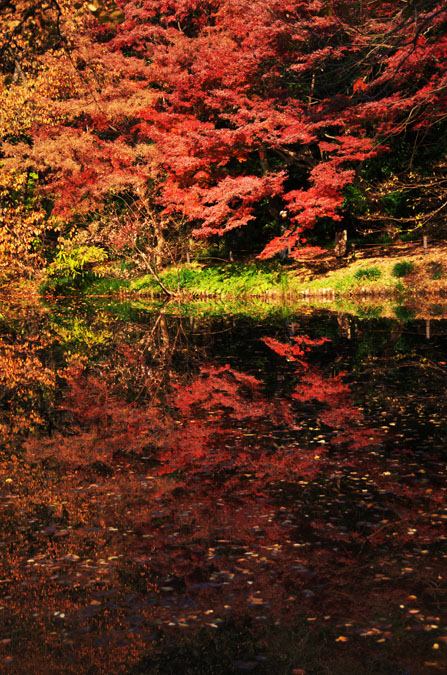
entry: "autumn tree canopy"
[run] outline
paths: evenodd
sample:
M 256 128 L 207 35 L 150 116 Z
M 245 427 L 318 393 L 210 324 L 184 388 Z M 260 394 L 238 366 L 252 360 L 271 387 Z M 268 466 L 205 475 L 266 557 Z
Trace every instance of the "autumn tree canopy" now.
M 224 235 L 249 224 L 254 249 L 267 259 L 288 245 L 298 257 L 311 229 L 318 233 L 321 223 L 341 221 L 348 209 L 367 222 L 393 213 L 409 227 L 437 223 L 445 207 L 444 142 L 446 100 L 447 10 L 444 2 L 429 0 L 396 3 L 371 0 L 177 0 L 104 1 L 49 0 L 46 4 L 4 0 L 0 5 L 3 74 L 1 127 L 2 151 L 1 187 L 8 207 L 2 214 L 1 247 L 13 251 L 22 223 L 22 249 L 35 252 L 54 240 L 59 230 L 66 234 L 89 226 L 93 239 L 106 234 L 108 245 L 123 245 L 141 235 L 145 246 L 160 246 L 165 237 L 179 236 L 180 230 L 199 238 Z M 413 200 L 413 211 L 387 212 L 386 197 L 400 191 Z M 392 164 L 399 157 L 399 170 Z

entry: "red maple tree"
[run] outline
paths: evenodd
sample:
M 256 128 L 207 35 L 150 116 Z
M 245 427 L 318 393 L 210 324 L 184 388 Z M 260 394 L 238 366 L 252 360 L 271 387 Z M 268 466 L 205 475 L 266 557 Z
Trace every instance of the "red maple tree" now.
M 267 211 L 276 223 L 276 234 L 260 254 L 265 259 L 287 246 L 299 256 L 304 232 L 326 217 L 338 222 L 343 216 L 344 188 L 353 181 L 363 162 L 386 150 L 391 138 L 413 131 L 431 129 L 443 119 L 446 101 L 447 8 L 435 0 L 415 4 L 412 11 L 406 5 L 384 2 L 355 3 L 350 0 L 207 0 L 149 0 L 81 5 L 67 1 L 58 9 L 57 24 L 61 38 L 57 45 L 38 54 L 23 76 L 36 95 L 25 103 L 32 121 L 3 129 L 5 169 L 17 171 L 27 166 L 39 171 L 42 189 L 54 201 L 53 213 L 65 219 L 94 218 L 122 202 L 135 211 L 141 226 L 158 222 L 158 239 L 169 224 L 187 221 L 195 237 L 221 236 L 252 221 L 261 225 Z M 281 232 L 280 210 L 288 211 L 286 230 Z M 9 93 L 24 86 L 23 81 L 10 84 Z

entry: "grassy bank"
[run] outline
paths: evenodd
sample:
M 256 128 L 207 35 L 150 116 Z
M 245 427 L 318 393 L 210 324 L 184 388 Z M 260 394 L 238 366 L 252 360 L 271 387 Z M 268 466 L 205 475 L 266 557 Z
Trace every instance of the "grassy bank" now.
M 359 252 L 355 258 L 337 259 L 329 251 L 316 258 L 298 261 L 273 261 L 263 262 L 252 260 L 214 264 L 195 262 L 166 268 L 158 272 L 163 285 L 172 295 L 196 298 L 285 297 L 308 297 L 349 298 L 368 296 L 397 298 L 417 294 L 442 296 L 447 294 L 447 246 L 432 247 L 426 255 L 422 249 L 412 244 L 374 254 L 374 250 Z M 92 272 L 76 278 L 50 278 L 40 287 L 43 293 L 65 294 L 76 291 L 91 295 L 122 294 L 156 296 L 164 293 L 155 278 L 150 274 L 124 278 L 120 266 L 109 265 L 106 276 L 96 277 Z
M 351 297 L 367 295 L 386 296 L 396 296 L 418 294 L 427 294 L 442 295 L 447 293 L 447 250 L 444 246 L 434 247 L 427 253 L 415 245 L 402 245 L 402 247 L 381 252 L 377 254 L 373 251 L 363 251 L 355 258 L 335 263 L 326 257 L 320 266 L 303 267 L 297 270 L 292 279 L 291 286 L 294 291 L 304 291 L 316 295 L 328 292 L 337 297 Z

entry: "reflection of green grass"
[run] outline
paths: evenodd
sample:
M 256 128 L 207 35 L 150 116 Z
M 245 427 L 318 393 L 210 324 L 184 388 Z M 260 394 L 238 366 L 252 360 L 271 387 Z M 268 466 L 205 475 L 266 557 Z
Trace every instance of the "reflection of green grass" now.
M 396 342 L 394 345 L 394 350 L 395 352 L 399 352 L 405 355 L 408 354 L 409 346 L 407 340 L 402 335 Z
M 182 300 L 181 305 L 174 301 L 162 305 L 163 314 L 178 316 L 178 315 L 202 318 L 219 317 L 227 315 L 234 317 L 254 317 L 260 319 L 268 318 L 272 320 L 277 319 L 290 319 L 296 315 L 297 305 L 292 303 L 270 302 L 266 301 L 261 298 L 250 298 L 248 302 L 245 298 L 208 298 L 196 298 L 186 302 Z M 139 311 L 154 313 L 154 304 L 152 298 L 149 302 L 133 299 L 126 305 L 128 312 Z
M 431 305 L 429 309 L 430 315 L 434 316 L 435 317 L 440 316 L 444 316 L 444 314 L 447 314 L 447 307 L 439 303 L 436 303 Z
M 88 293 L 91 294 L 103 295 L 109 294 L 116 293 L 129 287 L 130 283 L 128 280 L 113 278 L 109 279 L 105 278 L 97 278 L 89 285 L 88 289 Z
M 357 314 L 359 318 L 370 319 L 378 318 L 382 315 L 383 307 L 379 305 L 363 305 L 363 304 L 359 306 L 358 305 Z
M 394 313 L 397 319 L 405 323 L 413 320 L 415 316 L 415 311 L 410 308 L 404 305 L 398 305 L 394 307 Z

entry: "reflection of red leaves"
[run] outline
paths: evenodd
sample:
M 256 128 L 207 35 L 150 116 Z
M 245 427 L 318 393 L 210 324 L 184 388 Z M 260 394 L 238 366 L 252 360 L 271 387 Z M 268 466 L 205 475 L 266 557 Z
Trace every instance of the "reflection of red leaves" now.
M 321 338 L 316 340 L 312 340 L 307 336 L 301 335 L 303 336 L 295 336 L 292 338 L 296 345 L 292 345 L 283 343 L 273 338 L 267 337 L 262 338 L 262 341 L 279 356 L 284 356 L 289 361 L 298 363 L 305 368 L 309 368 L 307 362 L 298 357 L 303 357 L 306 353 L 310 351 L 311 347 L 320 345 L 327 341 L 327 338 Z
M 352 422 L 356 420 L 362 420 L 362 414 L 353 406 L 348 404 L 342 405 L 341 402 L 339 407 L 334 407 L 328 410 L 321 412 L 319 416 L 321 421 L 328 426 L 333 427 L 339 427 L 348 422 Z
M 437 567 L 417 567 L 415 548 L 442 541 L 440 512 L 443 502 L 442 489 L 403 482 L 407 459 L 396 452 L 390 460 L 371 450 L 381 435 L 363 426 L 363 414 L 355 406 L 343 373 L 331 378 L 310 363 L 309 350 L 325 341 L 296 335 L 289 343 L 263 341 L 283 358 L 293 357 L 283 371 L 290 370 L 298 383 L 293 391 L 269 400 L 259 379 L 228 367 L 206 366 L 190 380 L 176 386 L 165 402 L 132 404 L 119 395 L 118 378 L 94 376 L 75 368 L 67 371 L 67 392 L 63 404 L 69 431 L 35 441 L 33 461 L 50 453 L 68 462 L 71 453 L 78 465 L 104 457 L 114 460 L 114 452 L 138 451 L 150 443 L 150 468 L 139 462 L 120 466 L 111 478 L 97 478 L 88 488 L 80 478 L 86 472 L 40 471 L 5 459 L 1 470 L 13 480 L 14 495 L 3 515 L 13 523 L 36 523 L 32 544 L 36 552 L 27 564 L 29 539 L 24 536 L 18 555 L 12 547 L 6 547 L 1 576 L 16 575 L 15 605 L 23 609 L 24 626 L 33 625 L 32 612 L 47 630 L 50 647 L 55 610 L 69 616 L 71 636 L 91 641 L 92 654 L 105 664 L 108 655 L 96 650 L 97 627 L 85 636 L 82 630 L 92 610 L 98 613 L 99 634 L 113 646 L 114 657 L 134 627 L 133 618 L 138 615 L 141 631 L 151 632 L 155 623 L 163 629 L 217 624 L 228 615 L 290 617 L 296 612 L 318 619 L 329 612 L 335 621 L 346 622 L 345 597 L 352 598 L 349 635 L 358 633 L 357 625 L 378 614 L 378 606 L 404 603 L 402 579 L 404 558 L 423 589 L 437 577 Z M 303 448 L 294 435 L 303 407 L 306 418 L 316 417 L 305 427 L 311 442 Z M 59 502 L 49 527 L 39 521 L 39 506 Z M 139 648 L 136 639 L 122 663 L 130 664 Z M 65 500 L 70 518 L 70 528 L 63 523 Z M 381 578 L 394 582 L 394 596 L 391 584 L 377 585 Z M 128 585 L 139 590 L 129 599 Z M 77 590 L 73 595 L 64 591 L 69 584 Z M 309 361 L 303 371 L 298 356 Z M 88 650 L 77 642 L 77 653 Z M 311 443 L 324 443 L 317 450 Z
M 350 399 L 351 392 L 349 386 L 341 380 L 346 375 L 344 371 L 333 377 L 327 377 L 316 368 L 311 368 L 309 364 L 295 357 L 303 356 L 314 347 L 320 345 L 329 340 L 327 338 L 311 339 L 307 336 L 293 336 L 293 340 L 296 344 L 292 345 L 267 337 L 263 338 L 263 342 L 280 356 L 284 357 L 289 361 L 306 368 L 306 373 L 300 372 L 299 381 L 291 395 L 294 400 L 303 403 L 319 403 L 326 406 L 318 411 L 317 417 L 325 426 L 333 429 L 336 433 L 330 441 L 331 445 L 347 444 L 352 449 L 358 449 L 367 447 L 380 440 L 380 434 L 374 430 L 362 428 L 363 415 L 353 404 Z
M 307 368 L 308 364 L 301 359 L 295 358 L 304 356 L 306 352 L 310 351 L 312 347 L 321 345 L 331 340 L 324 337 L 317 339 L 312 339 L 305 335 L 293 336 L 292 339 L 295 343 L 294 345 L 283 343 L 273 338 L 267 337 L 262 338 L 262 342 L 280 356 L 286 357 L 288 361 L 297 362 L 304 367 Z
M 219 418 L 228 412 L 234 420 L 241 421 L 247 418 L 255 419 L 263 417 L 268 413 L 273 415 L 273 420 L 278 417 L 273 407 L 259 392 L 260 382 L 255 378 L 246 374 L 230 369 L 228 365 L 220 368 L 208 367 L 203 367 L 198 378 L 186 387 L 178 385 L 176 389 L 177 393 L 172 402 L 185 418 L 212 412 Z
M 292 337 L 293 341 L 300 344 L 304 344 L 308 348 L 321 345 L 332 340 L 328 339 L 330 338 L 323 337 L 316 339 L 312 339 L 305 335 L 300 335 Z M 309 352 L 309 349 L 305 350 Z
M 273 338 L 265 337 L 261 339 L 267 346 L 280 356 L 284 356 L 289 361 L 296 362 L 306 368 L 308 367 L 308 364 L 301 359 L 298 359 L 299 356 L 304 356 L 305 352 L 300 346 L 296 345 L 291 345 L 280 342 Z
M 29 460 L 55 455 L 61 462 L 77 465 L 86 465 L 96 461 L 111 462 L 116 454 L 140 453 L 148 444 L 155 447 L 164 446 L 169 436 L 170 422 L 168 418 L 162 418 L 157 407 L 153 405 L 140 406 L 124 400 L 109 390 L 109 385 L 106 379 L 83 373 L 82 367 L 74 366 L 65 371 L 68 388 L 60 408 L 68 417 L 72 435 L 56 432 L 50 437 L 43 439 L 30 438 L 25 445 Z
M 333 404 L 339 402 L 340 397 L 346 396 L 350 391 L 348 386 L 340 381 L 345 373 L 341 373 L 333 378 L 326 378 L 314 371 L 303 377 L 297 386 L 295 391 L 292 395 L 294 399 L 302 402 L 315 400 L 325 403 Z
M 188 467 L 197 471 L 206 470 L 216 471 L 239 467 L 262 474 L 272 470 L 272 463 L 279 465 L 282 461 L 275 451 L 275 459 L 255 442 L 253 447 L 247 447 L 247 437 L 254 437 L 258 434 L 266 434 L 272 424 L 286 427 L 293 426 L 295 421 L 288 401 L 268 400 L 260 390 L 261 382 L 252 376 L 232 369 L 228 366 L 217 368 L 211 366 L 202 368 L 196 379 L 186 385 L 177 385 L 170 401 L 180 415 L 177 426 L 169 437 L 169 449 L 160 454 L 161 465 L 159 472 L 167 473 Z M 284 459 L 284 467 L 291 461 Z
M 361 429 L 363 428 L 355 429 L 351 428 L 349 423 L 354 421 L 348 417 L 344 420 L 348 427 L 341 433 L 337 433 L 331 440 L 331 444 L 335 446 L 338 445 L 348 444 L 350 449 L 355 450 L 369 447 L 380 441 L 380 436 L 375 430 L 369 429 Z M 324 421 L 324 414 L 322 417 L 322 421 Z

